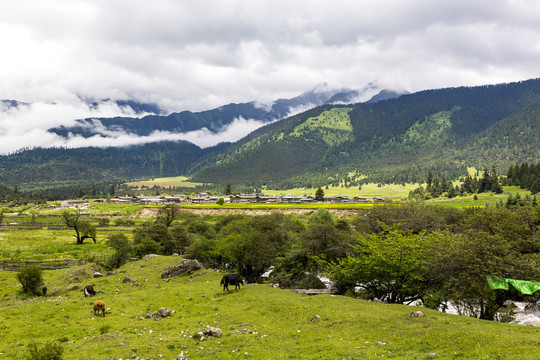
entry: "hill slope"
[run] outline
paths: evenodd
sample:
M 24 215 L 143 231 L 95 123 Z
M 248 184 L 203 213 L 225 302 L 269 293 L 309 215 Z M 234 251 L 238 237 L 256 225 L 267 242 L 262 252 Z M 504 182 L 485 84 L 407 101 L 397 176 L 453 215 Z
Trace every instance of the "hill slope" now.
M 161 257 L 129 263 L 115 273 L 95 280 L 92 276 L 95 269 L 89 266 L 68 270 L 47 271 L 45 277 L 50 296 L 24 299 L 16 295 L 16 273 L 6 272 L 0 280 L 2 338 L 0 349 L 6 359 L 26 359 L 28 343 L 35 341 L 40 345 L 50 341 L 59 342 L 64 349 L 64 359 L 127 359 L 136 356 L 146 359 L 175 359 L 181 351 L 190 359 L 222 359 L 234 357 L 261 359 L 283 358 L 288 359 L 377 359 L 383 356 L 398 359 L 452 358 L 469 359 L 537 359 L 540 355 L 538 343 L 539 328 L 491 322 L 402 305 L 382 304 L 340 296 L 323 295 L 309 296 L 260 284 L 242 287 L 239 291 L 223 292 L 219 283 L 223 274 L 208 270 L 199 271 L 196 276 L 179 276 L 165 282 L 160 275 L 164 269 L 180 262 L 179 257 Z M 192 339 L 193 335 L 208 326 L 220 328 L 224 334 L 218 338 L 208 337 L 203 341 Z M 105 317 L 93 315 L 92 305 L 95 300 L 103 300 L 109 310 Z M 174 310 L 170 317 L 157 319 L 145 318 L 146 314 L 158 311 L 162 306 Z M 91 298 L 83 297 L 81 285 L 94 282 L 94 288 L 104 293 Z M 413 318 L 411 312 L 422 309 L 426 316 Z M 132 282 L 122 281 L 127 274 Z
M 0 182 L 4 184 L 34 184 L 63 181 L 74 184 L 80 182 L 118 181 L 142 177 L 169 176 L 185 173 L 190 166 L 206 154 L 210 153 L 212 149 L 204 150 L 186 141 L 162 142 L 127 147 L 109 148 L 78 148 L 74 149 L 56 148 L 40 148 L 22 151 L 8 156 L 0 156 Z
M 440 176 L 451 178 L 466 174 L 466 166 L 495 166 L 504 171 L 508 162 L 516 163 L 534 157 L 540 144 L 536 136 L 539 118 L 535 105 L 540 98 L 540 79 L 516 83 L 476 87 L 453 88 L 425 91 L 371 104 L 367 103 L 344 106 L 323 106 L 259 129 L 229 148 L 226 152 L 216 154 L 193 169 L 194 179 L 215 182 L 242 182 L 279 183 L 280 187 L 326 184 L 337 176 L 346 176 L 352 172 L 361 175 L 369 175 L 373 181 L 401 182 L 422 180 L 428 168 L 437 170 Z M 511 152 L 497 147 L 489 149 L 502 135 L 514 144 Z M 491 152 L 504 152 L 504 156 L 484 156 Z M 525 140 L 523 132 L 529 134 Z

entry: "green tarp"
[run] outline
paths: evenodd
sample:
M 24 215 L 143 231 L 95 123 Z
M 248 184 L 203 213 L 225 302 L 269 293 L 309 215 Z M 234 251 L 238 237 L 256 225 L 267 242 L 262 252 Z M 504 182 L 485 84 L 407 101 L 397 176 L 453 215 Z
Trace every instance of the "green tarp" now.
M 510 284 L 517 290 L 523 294 L 530 295 L 539 290 L 540 290 L 540 282 L 522 280 L 510 279 L 499 277 L 493 277 L 486 274 L 486 278 L 491 289 L 501 289 L 508 290 Z

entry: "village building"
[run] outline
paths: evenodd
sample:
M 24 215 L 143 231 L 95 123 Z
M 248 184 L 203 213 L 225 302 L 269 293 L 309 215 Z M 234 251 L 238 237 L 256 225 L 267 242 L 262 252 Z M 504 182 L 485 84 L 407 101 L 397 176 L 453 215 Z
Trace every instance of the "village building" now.
M 61 201 L 61 208 L 81 208 L 87 206 L 88 206 L 88 202 L 85 200 L 65 200 Z

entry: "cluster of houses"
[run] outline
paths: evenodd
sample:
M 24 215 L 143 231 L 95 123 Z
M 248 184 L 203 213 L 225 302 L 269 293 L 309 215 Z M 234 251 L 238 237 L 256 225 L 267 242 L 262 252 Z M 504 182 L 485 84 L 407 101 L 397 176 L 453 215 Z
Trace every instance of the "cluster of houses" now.
M 245 194 L 226 196 L 215 196 L 204 193 L 200 193 L 196 196 L 192 197 L 183 194 L 171 196 L 126 196 L 108 200 L 111 203 L 136 203 L 148 205 L 155 205 L 171 203 L 204 204 L 216 204 L 221 197 L 225 203 L 255 203 L 278 204 L 307 204 L 320 202 L 313 196 L 272 195 Z M 384 202 L 384 198 L 374 198 L 370 200 L 366 197 L 356 197 L 352 200 L 346 197 L 340 196 L 324 196 L 324 202 L 329 203 L 359 203 Z

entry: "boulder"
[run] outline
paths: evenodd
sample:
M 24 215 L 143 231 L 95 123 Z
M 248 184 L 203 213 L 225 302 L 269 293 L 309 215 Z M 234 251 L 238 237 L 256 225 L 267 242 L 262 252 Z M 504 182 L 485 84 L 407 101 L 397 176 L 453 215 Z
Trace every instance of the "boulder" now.
M 204 269 L 204 266 L 196 260 L 184 259 L 183 261 L 176 265 L 166 268 L 162 273 L 162 278 L 167 278 L 182 275 L 188 272 L 197 270 Z
M 222 335 L 222 330 L 219 328 L 210 327 L 206 327 L 204 330 L 193 335 L 193 338 L 203 341 L 207 338 L 204 336 L 213 337 L 221 337 Z
M 203 330 L 203 334 L 208 336 L 217 337 L 221 337 L 222 335 L 222 330 L 219 328 L 212 327 L 208 327 Z
M 525 304 L 523 311 L 528 314 L 535 313 L 540 313 L 540 304 L 538 303 L 530 303 L 526 305 Z
M 171 314 L 171 310 L 172 309 L 163 307 L 159 309 L 158 312 L 161 317 L 169 317 Z
M 415 318 L 416 317 L 423 317 L 426 315 L 421 311 L 416 311 L 411 313 L 411 317 Z
M 126 275 L 124 279 L 122 281 L 123 283 L 127 283 L 131 282 L 130 276 L 128 275 Z
M 94 272 L 93 277 L 96 278 L 103 277 L 103 274 L 100 272 Z
M 181 353 L 181 355 L 180 353 L 176 359 L 177 360 L 188 360 L 188 358 L 183 354 L 183 350 Z
M 171 315 L 171 309 L 162 307 L 159 310 L 149 314 L 145 315 L 145 318 L 155 318 L 153 319 L 168 317 Z
M 153 254 L 146 254 L 148 255 L 144 255 L 142 259 L 143 260 L 148 260 L 159 256 L 161 255 Z

